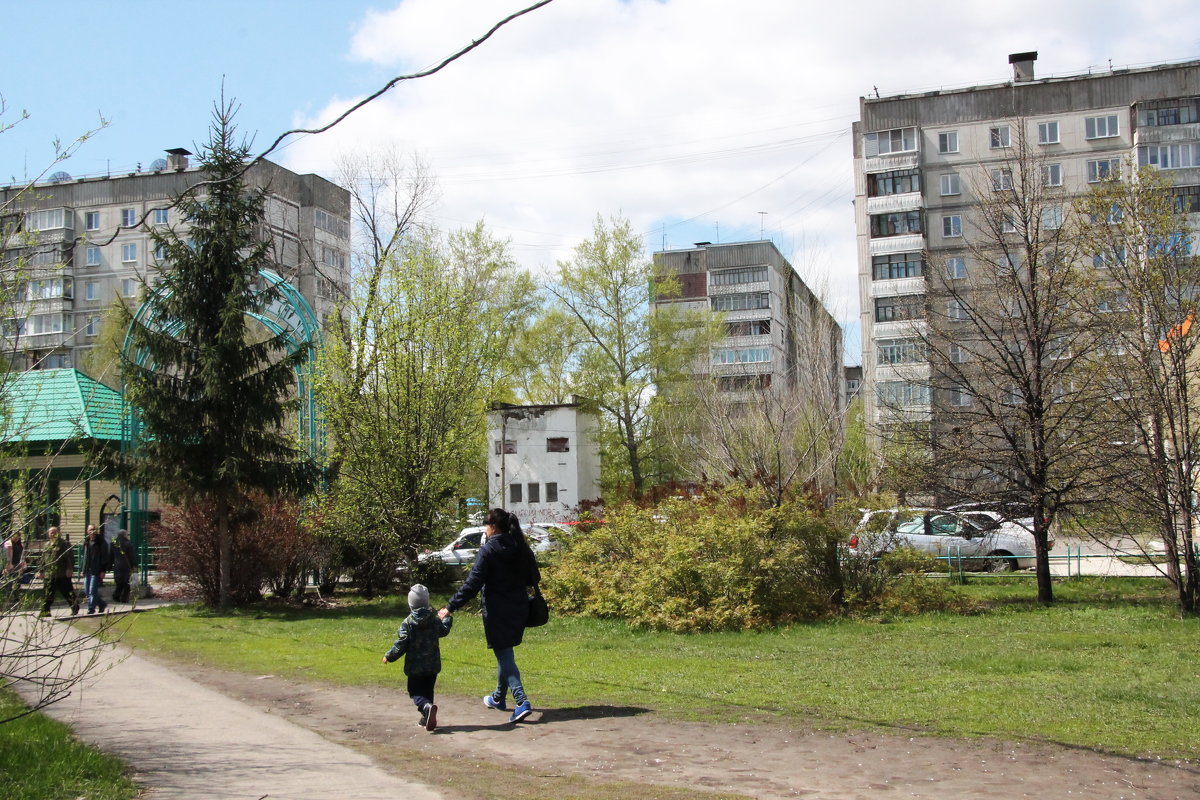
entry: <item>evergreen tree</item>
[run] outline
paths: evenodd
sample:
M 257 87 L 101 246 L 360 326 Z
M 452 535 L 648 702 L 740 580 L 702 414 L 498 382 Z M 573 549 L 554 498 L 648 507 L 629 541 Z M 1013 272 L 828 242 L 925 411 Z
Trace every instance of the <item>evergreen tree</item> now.
M 154 230 L 150 236 L 163 257 L 155 271 L 148 312 L 136 318 L 126 310 L 129 339 L 120 363 L 126 399 L 137 411 L 141 426 L 137 449 L 118 458 L 118 472 L 132 484 L 155 489 L 183 507 L 201 501 L 215 508 L 220 564 L 220 603 L 225 606 L 229 598 L 231 543 L 249 491 L 260 490 L 268 495 L 309 490 L 317 470 L 283 426 L 294 410 L 294 369 L 310 356 L 303 347 L 289 354 L 283 338 L 249 322 L 273 298 L 257 286 L 258 270 L 271 266 L 269 243 L 262 230 L 266 192 L 250 188 L 244 179 L 249 148 L 245 142 L 235 142 L 234 107 L 223 102 L 214 108 L 210 140 L 199 156 L 207 183 L 178 200 L 176 206 L 190 226 L 186 233 Z

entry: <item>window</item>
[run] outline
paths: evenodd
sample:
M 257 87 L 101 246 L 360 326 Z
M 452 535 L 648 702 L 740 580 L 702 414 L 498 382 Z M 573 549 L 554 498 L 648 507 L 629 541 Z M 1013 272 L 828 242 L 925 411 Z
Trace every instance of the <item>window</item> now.
M 99 266 L 101 263 L 101 248 L 96 246 L 87 246 L 85 252 L 85 266 L 92 267 Z
M 1002 233 L 1016 233 L 1016 226 L 1014 221 L 1010 215 L 1004 215 L 1000 221 L 1000 228 Z
M 49 354 L 43 357 L 42 362 L 42 368 L 47 369 L 62 369 L 71 367 L 71 360 L 68 354 L 55 353 L 57 354 Z
M 923 316 L 924 296 L 914 294 L 874 298 L 874 313 L 876 322 L 887 322 L 921 318 Z
M 717 377 L 717 389 L 722 392 L 736 392 L 767 389 L 771 386 L 771 374 L 755 374 L 753 375 L 741 375 L 721 376 Z
M 136 262 L 137 258 L 137 243 L 127 243 L 122 245 L 122 262 L 127 263 Z
M 961 215 L 948 215 L 942 217 L 943 237 L 950 238 L 962 236 L 962 220 Z
M 938 153 L 955 153 L 959 152 L 958 137 L 957 131 L 942 132 L 938 134 Z
M 921 252 L 906 252 L 894 254 L 874 256 L 872 260 L 874 280 L 880 280 L 921 277 L 923 273 L 923 261 Z
M 969 359 L 969 351 L 957 344 L 950 344 L 948 351 L 949 362 L 958 364 L 967 362 Z
M 49 279 L 38 279 L 30 281 L 27 295 L 30 300 L 41 300 L 65 298 L 70 299 L 73 295 L 73 287 L 71 278 L 51 278 Z
M 1101 301 L 1098 305 L 1097 310 L 1104 313 L 1120 311 L 1127 311 L 1129 307 L 1128 296 L 1125 292 L 1116 292 L 1112 296 Z
M 891 213 L 870 216 L 871 230 L 871 237 L 876 238 L 912 234 L 919 234 L 923 232 L 921 214 L 919 210 Z
M 527 483 L 528 503 L 536 503 L 540 502 L 540 487 L 538 483 Z
M 726 336 L 732 337 L 743 336 L 757 336 L 770 334 L 771 330 L 771 320 L 767 319 L 760 319 L 758 320 L 743 320 L 726 323 Z
M 1182 186 L 1172 188 L 1174 210 L 1178 213 L 1193 213 L 1200 212 L 1200 186 Z
M 868 175 L 868 196 L 879 196 L 917 192 L 921 191 L 919 170 L 911 169 Z
M 1182 144 L 1139 146 L 1138 151 L 1138 162 L 1140 166 L 1151 166 L 1161 169 L 1175 169 L 1200 166 L 1200 145 L 1193 143 Z
M 913 151 L 917 149 L 916 127 L 908 127 L 899 129 L 869 133 L 865 137 L 864 156 L 869 157 L 893 153 Z
M 992 191 L 998 191 L 1011 190 L 1013 186 L 1011 169 L 1001 169 L 991 171 L 991 175 Z
M 1181 104 L 1176 101 L 1169 101 L 1166 105 L 1161 102 L 1149 104 L 1149 107 L 1139 113 L 1140 124 L 1150 126 L 1172 125 L 1194 123 L 1200 120 L 1197 114 L 1197 106 L 1195 101 Z
M 1085 118 L 1085 139 L 1107 138 L 1119 136 L 1119 131 L 1118 114 Z
M 511 483 L 509 486 L 510 503 L 522 503 L 522 484 L 518 483 Z
M 1062 171 L 1061 164 L 1055 163 L 1053 164 L 1047 164 L 1043 166 L 1043 181 L 1045 186 L 1050 187 L 1062 186 Z
M 62 229 L 73 229 L 74 223 L 74 214 L 69 210 L 62 207 L 28 212 L 24 216 L 24 230 L 32 232 Z
M 153 210 L 153 224 L 157 226 L 164 226 L 169 224 L 169 208 L 157 208 Z
M 770 308 L 769 292 L 755 292 L 738 294 L 718 295 L 711 298 L 712 311 L 762 310 Z
M 1002 389 L 1001 396 L 1001 402 L 1006 405 L 1013 406 L 1019 405 L 1024 402 L 1023 391 L 1015 384 L 1009 384 Z
M 940 196 L 947 196 L 958 195 L 961 194 L 960 176 L 956 173 L 947 173 L 940 176 Z
M 345 253 L 335 248 L 326 247 L 322 245 L 320 248 L 321 256 L 321 263 L 328 267 L 342 271 L 346 270 L 347 259 Z
M 34 315 L 29 318 L 29 334 L 36 335 L 54 333 L 61 333 L 64 329 L 64 315 L 60 313 L 56 314 L 44 314 Z
M 1045 229 L 1054 230 L 1062 228 L 1064 218 L 1062 206 L 1051 206 L 1041 209 L 1041 226 Z
M 1113 252 L 1105 252 L 1097 254 L 1093 256 L 1093 267 L 1097 269 L 1107 269 L 1114 264 L 1123 265 L 1126 257 L 1126 252 L 1123 247 Z
M 494 454 L 498 455 L 507 454 L 516 454 L 517 448 L 515 440 L 503 440 L 503 448 L 500 440 L 494 440 Z
M 961 388 L 954 388 L 950 390 L 950 406 L 962 408 L 971 406 L 972 402 L 970 394 Z
M 95 231 L 100 229 L 100 212 L 96 211 L 93 211 L 84 213 L 85 226 L 85 230 L 90 231 Z
M 1002 126 L 994 126 L 989 129 L 989 136 L 990 148 L 994 149 L 999 148 L 1006 148 L 1011 146 L 1011 134 L 1009 126 L 1004 125 Z
M 877 363 L 882 365 L 887 364 L 904 364 L 921 363 L 928 360 L 926 344 L 919 338 L 900 338 L 898 339 L 883 339 L 877 340 Z
M 1059 143 L 1059 126 L 1057 121 L 1042 122 L 1038 124 L 1038 144 L 1054 144 Z
M 564 453 L 570 451 L 568 437 L 549 437 L 546 441 L 546 448 L 547 452 L 553 452 Z
M 1121 160 L 1117 158 L 1102 159 L 1090 160 L 1086 161 L 1087 175 L 1087 182 L 1094 183 L 1109 180 L 1120 180 Z
M 558 487 L 556 482 L 547 482 L 545 485 L 546 503 L 558 503 Z
M 929 387 L 905 381 L 886 381 L 876 383 L 877 399 L 880 405 L 886 408 L 900 408 L 929 404 Z
M 741 268 L 715 271 L 710 273 L 708 278 L 710 285 L 733 285 L 751 283 L 764 282 L 768 280 L 767 267 L 763 266 Z
M 316 228 L 330 233 L 339 238 L 345 239 L 349 238 L 349 222 L 320 209 L 315 209 L 314 218 L 314 223 Z
M 965 321 L 970 319 L 969 313 L 967 309 L 964 305 L 961 300 L 954 299 L 947 302 L 947 318 L 954 321 Z
M 85 319 L 84 335 L 88 337 L 96 337 L 98 329 L 100 316 L 96 315 L 87 315 Z
M 131 298 L 136 296 L 137 292 L 137 281 L 132 278 L 125 278 L 121 280 L 122 294 L 123 297 Z
M 162 244 L 155 245 L 154 256 L 155 260 L 159 262 L 166 260 L 166 246 Z
M 135 209 L 130 208 L 126 209 L 122 209 L 121 213 L 122 227 L 133 227 L 136 223 L 136 214 Z
M 953 280 L 958 280 L 965 279 L 967 275 L 966 265 L 964 257 L 949 257 L 946 261 L 946 266 L 947 278 Z
M 713 356 L 713 364 L 763 363 L 771 361 L 770 348 L 745 348 L 741 349 L 726 349 L 714 351 Z
M 85 285 L 85 300 L 94 301 L 98 299 L 99 293 L 99 283 L 96 281 L 88 281 Z

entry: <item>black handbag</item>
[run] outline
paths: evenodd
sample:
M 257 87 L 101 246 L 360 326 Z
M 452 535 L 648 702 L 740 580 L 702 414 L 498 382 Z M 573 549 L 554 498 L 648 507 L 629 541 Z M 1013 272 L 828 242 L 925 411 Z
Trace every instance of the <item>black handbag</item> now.
M 540 591 L 540 587 L 535 584 L 533 596 L 530 598 L 526 623 L 526 627 L 537 627 L 545 625 L 548 621 L 549 617 L 549 611 L 548 606 Z

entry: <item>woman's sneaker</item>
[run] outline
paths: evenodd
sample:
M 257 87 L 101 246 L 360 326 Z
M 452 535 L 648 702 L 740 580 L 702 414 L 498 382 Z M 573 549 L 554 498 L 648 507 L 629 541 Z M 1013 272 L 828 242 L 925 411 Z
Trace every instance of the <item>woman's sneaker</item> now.
M 532 712 L 532 708 L 530 702 L 527 700 L 519 705 L 515 708 L 510 719 L 510 723 L 516 723 L 528 717 Z
M 489 694 L 483 698 L 483 702 L 488 708 L 505 711 L 508 710 L 505 702 L 502 697 L 498 702 L 494 694 Z

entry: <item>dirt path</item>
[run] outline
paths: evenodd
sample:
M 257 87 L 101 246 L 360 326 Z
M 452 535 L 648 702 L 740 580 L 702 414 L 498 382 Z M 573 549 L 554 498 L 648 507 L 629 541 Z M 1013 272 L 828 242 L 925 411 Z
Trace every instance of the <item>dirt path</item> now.
M 603 706 L 539 709 L 526 724 L 508 725 L 506 715 L 484 708 L 477 698 L 440 696 L 439 730 L 432 735 L 420 729 L 404 689 L 347 688 L 191 667 L 183 669 L 198 681 L 260 709 L 277 714 L 332 739 L 378 754 L 385 748 L 413 750 L 431 757 L 453 751 L 500 764 L 531 764 L 541 772 L 576 775 L 595 780 L 623 780 L 774 800 L 799 797 L 844 800 L 863 798 L 1086 798 L 1090 800 L 1195 800 L 1200 797 L 1200 764 L 1144 761 L 1043 744 L 952 740 L 873 733 L 837 734 L 804 732 L 768 722 L 721 725 L 671 721 L 639 708 Z

